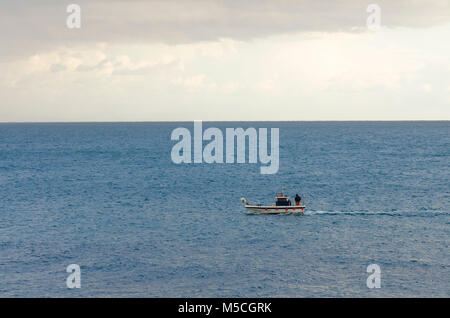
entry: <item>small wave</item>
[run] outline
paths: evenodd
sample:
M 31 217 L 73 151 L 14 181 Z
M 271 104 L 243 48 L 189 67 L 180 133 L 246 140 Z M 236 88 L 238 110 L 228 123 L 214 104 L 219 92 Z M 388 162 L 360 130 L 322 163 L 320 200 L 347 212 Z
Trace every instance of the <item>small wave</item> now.
M 303 215 L 341 215 L 364 216 L 383 216 L 406 217 L 421 217 L 442 216 L 450 216 L 450 211 L 324 211 L 320 210 L 314 211 L 315 210 L 305 211 Z

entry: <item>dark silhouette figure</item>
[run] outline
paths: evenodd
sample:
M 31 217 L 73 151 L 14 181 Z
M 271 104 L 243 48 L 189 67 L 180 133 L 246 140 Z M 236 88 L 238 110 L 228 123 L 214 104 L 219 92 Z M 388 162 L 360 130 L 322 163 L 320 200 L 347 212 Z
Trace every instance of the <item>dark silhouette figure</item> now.
M 295 202 L 297 206 L 300 205 L 301 199 L 301 198 L 297 193 L 295 197 Z

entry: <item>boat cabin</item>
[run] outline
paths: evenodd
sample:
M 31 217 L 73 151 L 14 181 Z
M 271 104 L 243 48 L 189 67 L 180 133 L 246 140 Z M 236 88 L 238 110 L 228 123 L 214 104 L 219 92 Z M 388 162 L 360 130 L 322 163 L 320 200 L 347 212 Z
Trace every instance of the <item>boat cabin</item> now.
M 278 206 L 289 206 L 291 205 L 291 201 L 290 201 L 289 197 L 286 196 L 281 194 L 282 195 L 276 195 L 276 200 L 275 205 Z

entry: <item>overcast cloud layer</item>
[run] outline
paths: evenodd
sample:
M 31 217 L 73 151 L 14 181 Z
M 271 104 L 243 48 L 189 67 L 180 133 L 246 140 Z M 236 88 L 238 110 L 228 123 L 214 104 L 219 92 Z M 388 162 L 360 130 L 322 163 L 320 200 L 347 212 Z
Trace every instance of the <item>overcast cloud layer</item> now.
M 59 1 L 41 0 L 0 1 L 0 122 L 45 121 L 182 121 L 198 119 L 207 120 L 450 120 L 450 0 L 333 1 L 193 0 L 130 1 L 82 0 Z M 381 7 L 381 29 L 375 31 L 367 29 L 368 5 L 374 2 Z M 81 5 L 81 29 L 68 29 L 66 6 L 72 3 Z
M 0 53 L 3 57 L 32 54 L 52 46 L 69 45 L 82 42 L 159 42 L 171 44 L 205 41 L 214 41 L 224 37 L 246 41 L 253 39 L 282 33 L 319 31 L 334 32 L 348 31 L 357 32 L 366 32 L 367 6 L 373 2 L 382 7 L 382 24 L 388 28 L 407 27 L 428 27 L 442 24 L 450 21 L 450 0 L 403 0 L 387 1 L 341 0 L 337 1 L 267 0 L 140 0 L 123 1 L 115 0 L 74 0 L 70 2 L 57 0 L 38 0 L 34 1 L 16 0 L 14 1 L 2 1 L 0 5 L 0 32 L 1 42 Z M 82 28 L 74 32 L 66 27 L 66 6 L 71 3 L 79 4 L 82 9 Z

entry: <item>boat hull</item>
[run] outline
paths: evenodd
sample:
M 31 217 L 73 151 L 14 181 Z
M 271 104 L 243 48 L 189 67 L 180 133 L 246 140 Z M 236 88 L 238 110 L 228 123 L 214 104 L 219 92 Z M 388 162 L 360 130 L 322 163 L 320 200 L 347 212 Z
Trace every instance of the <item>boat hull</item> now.
M 301 214 L 305 211 L 305 206 L 256 206 L 246 205 L 245 207 L 247 210 L 248 214 L 293 214 L 293 213 L 297 214 Z

